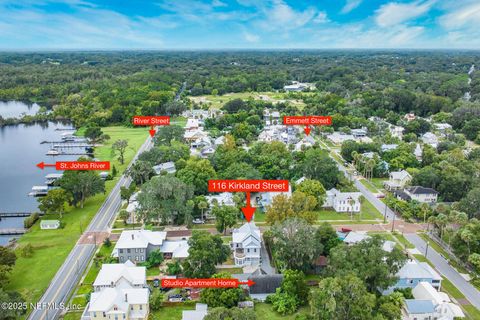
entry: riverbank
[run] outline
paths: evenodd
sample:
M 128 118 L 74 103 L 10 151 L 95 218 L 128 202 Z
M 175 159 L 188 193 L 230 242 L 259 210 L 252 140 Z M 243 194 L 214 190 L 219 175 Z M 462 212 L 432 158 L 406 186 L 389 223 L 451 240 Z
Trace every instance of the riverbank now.
M 106 192 L 87 199 L 83 208 L 69 208 L 62 220 L 65 224 L 65 228 L 57 230 L 40 230 L 39 223 L 35 224 L 32 229 L 18 240 L 18 247 L 16 251 L 18 258 L 11 274 L 10 282 L 6 289 L 19 291 L 28 302 L 36 302 L 41 296 L 84 230 L 103 203 L 111 190 L 134 156 L 136 152 L 145 141 L 149 132 L 144 128 L 129 128 L 116 126 L 102 128 L 103 133 L 110 135 L 110 139 L 103 146 L 96 148 L 95 157 L 101 160 L 111 162 L 111 167 L 115 166 L 118 172 L 117 176 L 112 180 L 106 182 Z M 129 145 L 125 153 L 125 164 L 120 164 L 116 156 L 111 151 L 111 145 L 118 139 L 126 139 Z M 29 257 L 22 257 L 20 248 L 28 244 L 33 247 L 33 254 Z M 48 219 L 54 217 L 48 215 Z

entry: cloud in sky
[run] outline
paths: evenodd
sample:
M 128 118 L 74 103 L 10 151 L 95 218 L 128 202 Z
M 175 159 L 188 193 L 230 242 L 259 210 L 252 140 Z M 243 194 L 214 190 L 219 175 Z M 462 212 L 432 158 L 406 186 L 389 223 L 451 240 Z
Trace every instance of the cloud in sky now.
M 355 9 L 361 4 L 363 0 L 346 0 L 345 6 L 342 8 L 341 13 L 344 14 L 348 13 Z
M 34 48 L 50 49 L 111 49 L 224 48 L 432 48 L 480 48 L 480 3 L 476 0 L 381 0 L 373 2 L 358 0 L 339 0 L 336 7 L 325 1 L 272 0 L 166 0 L 125 2 L 101 0 L 0 0 L 0 49 L 7 50 Z
M 435 1 L 416 1 L 411 3 L 405 3 L 393 2 L 382 5 L 376 12 L 376 15 L 375 19 L 377 24 L 382 27 L 387 27 L 399 24 L 421 16 L 427 13 L 432 7 Z

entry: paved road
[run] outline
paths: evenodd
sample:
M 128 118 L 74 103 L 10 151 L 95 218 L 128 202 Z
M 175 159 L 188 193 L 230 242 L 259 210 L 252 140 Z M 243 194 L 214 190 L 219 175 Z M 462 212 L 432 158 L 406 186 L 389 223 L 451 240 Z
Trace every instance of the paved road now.
M 470 302 L 473 305 L 478 309 L 480 309 L 480 292 L 473 286 L 462 277 L 453 267 L 449 265 L 445 259 L 430 246 L 429 246 L 428 250 L 427 257 L 430 261 L 441 274 L 446 278 L 453 283 L 456 288 L 461 291 Z M 424 255 L 426 247 L 426 242 L 420 237 L 416 234 L 405 234 L 405 237 Z
M 30 314 L 29 319 L 36 320 L 44 320 L 57 319 L 62 311 L 60 308 L 56 308 L 55 305 L 66 304 L 71 293 L 79 281 L 95 251 L 96 245 L 102 241 L 102 235 L 107 233 L 121 205 L 120 190 L 121 186 L 130 186 L 131 179 L 123 174 L 87 228 L 85 233 L 74 247 L 53 279 L 39 302 L 41 307 L 35 310 Z M 129 166 L 136 160 L 139 154 L 146 150 L 150 149 L 153 145 L 152 139 L 149 137 L 140 148 Z
M 352 180 L 354 184 L 357 188 L 363 195 L 378 211 L 384 215 L 386 214 L 386 219 L 393 222 L 394 216 L 397 220 L 399 216 L 395 216 L 394 211 L 390 209 L 387 205 L 380 200 L 369 190 L 358 180 L 350 174 L 345 166 L 339 163 L 332 157 L 332 158 L 337 164 L 338 169 L 343 172 L 347 179 Z M 337 152 L 333 150 L 338 156 L 340 156 Z

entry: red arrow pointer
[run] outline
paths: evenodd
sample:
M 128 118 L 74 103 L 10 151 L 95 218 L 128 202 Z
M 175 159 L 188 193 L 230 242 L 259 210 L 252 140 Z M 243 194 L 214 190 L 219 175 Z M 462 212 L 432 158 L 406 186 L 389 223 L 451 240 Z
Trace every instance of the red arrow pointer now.
M 41 162 L 36 165 L 36 166 L 41 169 L 43 170 L 46 167 L 54 167 L 57 165 L 55 164 L 46 164 L 43 162 Z
M 241 209 L 247 221 L 250 222 L 256 209 L 255 207 L 251 207 L 250 200 L 251 200 L 250 196 L 250 192 L 246 192 L 246 207 L 242 208 Z
M 152 125 L 150 130 L 149 131 L 151 137 L 153 138 L 155 136 L 156 132 L 156 130 L 155 130 L 153 125 Z
M 244 282 L 239 282 L 239 285 L 245 285 L 252 286 L 256 284 L 254 281 L 249 279 L 248 281 Z
M 308 136 L 310 134 L 311 130 L 309 126 L 306 126 L 304 129 L 305 134 Z

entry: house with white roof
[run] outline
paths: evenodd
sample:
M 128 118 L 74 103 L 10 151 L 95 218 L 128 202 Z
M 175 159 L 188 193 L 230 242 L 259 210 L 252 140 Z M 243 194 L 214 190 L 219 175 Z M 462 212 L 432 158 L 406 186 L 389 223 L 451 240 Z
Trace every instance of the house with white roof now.
M 118 319 L 133 320 L 148 319 L 149 311 L 149 288 L 106 288 L 105 290 L 91 293 L 90 301 L 83 312 L 81 319 L 84 320 L 95 320 L 99 319 L 112 320 L 120 320 Z
M 107 288 L 147 288 L 146 277 L 146 268 L 135 266 L 130 260 L 124 263 L 108 264 L 103 264 L 100 271 L 93 284 L 93 288 L 96 293 Z
M 313 146 L 315 142 L 313 138 L 311 136 L 307 136 L 295 144 L 294 150 L 298 152 L 299 152 L 305 149 Z
M 259 265 L 261 262 L 260 254 L 261 250 L 261 237 L 260 230 L 253 221 L 246 223 L 239 228 L 233 230 L 232 235 L 231 249 L 233 250 L 234 261 L 237 266 Z
M 188 118 L 185 127 L 184 126 L 185 131 L 195 131 L 199 129 L 200 127 L 200 125 L 198 119 L 192 118 Z
M 370 238 L 370 236 L 363 232 L 360 232 L 350 231 L 342 241 L 347 244 L 349 245 L 353 245 Z M 383 242 L 382 249 L 387 252 L 391 252 L 395 248 L 396 244 L 395 242 L 387 240 L 386 240 L 384 241 Z
M 418 301 L 431 301 L 434 306 L 434 314 L 433 318 L 445 320 L 451 320 L 459 318 L 464 318 L 465 315 L 459 306 L 453 303 L 447 294 L 443 292 L 437 290 L 428 282 L 420 282 L 413 288 L 412 293 L 413 297 Z
M 381 147 L 381 151 L 384 152 L 395 150 L 398 146 L 398 144 L 382 144 Z
M 146 261 L 150 252 L 155 251 L 160 249 L 166 237 L 166 232 L 143 230 L 124 230 L 121 234 L 119 239 L 116 244 L 114 249 L 112 255 L 119 258 L 119 262 L 124 262 L 128 260 L 136 263 Z
M 438 137 L 433 133 L 432 132 L 428 132 L 424 134 L 423 134 L 421 138 L 422 142 L 429 145 L 433 147 L 433 148 L 437 148 L 439 141 Z
M 353 134 L 348 134 L 341 132 L 335 132 L 331 134 L 327 135 L 327 139 L 331 141 L 332 143 L 337 144 L 343 144 L 346 140 L 351 140 L 364 143 L 370 143 L 374 141 L 370 138 L 362 134 L 365 132 L 363 129 L 353 129 L 352 132 L 355 130 L 355 135 Z
M 157 175 L 162 174 L 160 173 L 165 172 L 171 174 L 175 173 L 176 171 L 175 163 L 171 161 L 169 162 L 167 162 L 159 164 L 153 167 L 154 170 Z
M 233 193 L 228 192 L 224 192 L 218 194 L 205 196 L 206 199 L 210 207 L 211 208 L 215 206 L 215 205 L 224 206 L 235 206 L 235 203 L 233 199 Z
M 446 123 L 434 123 L 434 126 L 436 130 L 442 133 L 445 133 L 451 130 L 452 130 L 452 126 L 450 124 Z
M 415 156 L 418 161 L 422 161 L 423 155 L 423 151 L 420 145 L 420 144 L 417 143 L 415 148 L 414 153 Z
M 424 262 L 418 262 L 414 260 L 410 260 L 401 268 L 397 274 L 398 279 L 397 283 L 389 288 L 382 293 L 385 294 L 389 294 L 395 290 L 393 289 L 414 288 L 421 282 L 427 282 L 431 284 L 436 290 L 440 290 L 442 278 L 428 263 Z
M 389 131 L 392 137 L 397 137 L 395 138 L 402 139 L 403 137 L 403 133 L 405 130 L 405 128 L 401 126 L 391 125 L 390 123 L 389 127 Z
M 182 259 L 188 257 L 188 252 L 189 246 L 187 241 L 183 240 L 166 240 L 166 236 L 167 232 L 144 230 L 125 230 L 122 233 L 113 250 L 112 256 L 118 257 L 120 262 L 131 261 L 136 263 L 147 261 L 150 252 L 158 250 L 163 253 L 165 259 L 177 258 Z
M 407 113 L 406 115 L 405 113 L 404 119 L 408 122 L 412 121 L 416 119 L 416 115 L 413 113 Z
M 184 240 L 168 240 L 164 241 L 160 249 L 160 250 L 163 254 L 165 259 L 173 259 L 182 260 L 188 257 L 189 253 L 188 252 L 189 248 L 188 241 Z
M 389 181 L 384 181 L 384 186 L 386 190 L 397 190 L 403 188 L 412 180 L 412 176 L 406 171 L 404 170 L 400 170 L 402 171 L 396 171 L 390 172 L 389 177 Z
M 208 308 L 207 304 L 196 303 L 195 310 L 186 310 L 182 311 L 182 320 L 203 320 L 207 314 L 208 312 Z
M 329 208 L 333 208 L 337 212 L 360 212 L 361 208 L 360 197 L 363 195 L 359 192 L 342 192 L 334 188 L 332 188 L 326 192 L 326 200 L 322 207 Z
M 266 126 L 274 125 L 278 125 L 282 123 L 280 120 L 280 113 L 276 110 L 264 109 L 263 114 L 263 116 L 265 123 Z

